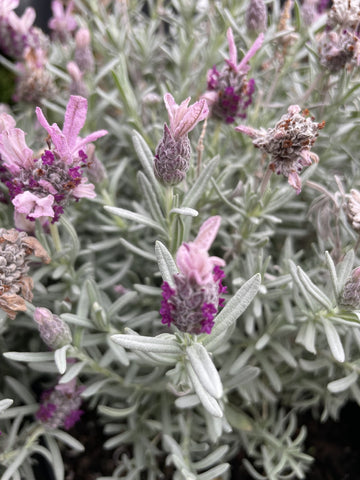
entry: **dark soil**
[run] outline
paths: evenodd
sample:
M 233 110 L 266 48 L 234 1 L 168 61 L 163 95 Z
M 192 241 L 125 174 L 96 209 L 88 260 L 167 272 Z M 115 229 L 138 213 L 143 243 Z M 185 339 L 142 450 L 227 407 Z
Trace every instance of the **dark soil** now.
M 358 405 L 351 403 L 344 407 L 337 422 L 330 420 L 324 423 L 314 420 L 310 414 L 306 414 L 301 416 L 298 421 L 300 425 L 305 425 L 307 429 L 306 452 L 315 459 L 309 471 L 306 476 L 306 480 L 360 480 L 360 409 Z M 241 453 L 232 461 L 232 480 L 253 480 L 242 464 L 242 460 L 245 456 Z
M 299 419 L 299 425 L 306 425 L 307 431 L 306 452 L 315 458 L 310 470 L 306 476 L 306 480 L 360 480 L 360 409 L 358 405 L 350 403 L 343 408 L 338 422 L 330 420 L 324 423 L 314 420 L 310 414 L 304 414 Z M 121 452 L 116 452 L 103 450 L 102 446 L 106 439 L 102 432 L 101 426 L 97 425 L 94 415 L 90 412 L 86 412 L 81 419 L 69 433 L 79 440 L 85 446 L 85 451 L 81 454 L 65 449 L 63 455 L 66 471 L 65 480 L 95 480 L 101 476 L 111 476 L 114 469 L 118 463 Z M 253 480 L 242 464 L 244 454 L 240 452 L 231 463 L 231 480 Z M 37 480 L 53 480 L 51 474 L 46 465 L 39 465 L 36 475 Z M 165 476 L 167 480 L 171 480 L 172 476 L 169 469 Z

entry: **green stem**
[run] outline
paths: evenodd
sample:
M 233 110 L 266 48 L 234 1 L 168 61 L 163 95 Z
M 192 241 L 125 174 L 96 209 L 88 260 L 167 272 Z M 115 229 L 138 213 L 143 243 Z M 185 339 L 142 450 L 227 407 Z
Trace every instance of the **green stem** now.
M 50 222 L 49 224 L 50 226 L 50 231 L 53 242 L 55 249 L 57 252 L 61 252 L 62 250 L 61 240 L 60 238 L 58 229 L 57 224 L 53 223 L 52 224 L 50 219 L 49 218 Z

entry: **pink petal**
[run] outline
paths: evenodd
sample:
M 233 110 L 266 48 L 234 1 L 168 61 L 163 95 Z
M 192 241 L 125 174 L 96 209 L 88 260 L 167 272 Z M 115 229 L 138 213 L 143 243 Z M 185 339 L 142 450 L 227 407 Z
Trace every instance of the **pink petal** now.
M 54 200 L 54 198 L 51 194 L 46 197 L 40 198 L 28 191 L 27 191 L 16 196 L 12 201 L 15 208 L 19 213 L 23 213 L 34 219 L 45 216 L 54 217 L 54 212 L 52 207 Z
M 80 183 L 79 185 L 72 190 L 72 195 L 76 198 L 94 198 L 96 197 L 95 188 L 93 184 L 89 183 L 89 184 L 85 183 L 88 179 L 84 177 L 82 179 L 84 183 Z
M 240 72 L 246 73 L 249 69 L 250 68 L 248 64 L 249 60 L 253 57 L 262 44 L 264 39 L 264 34 L 262 33 L 261 32 L 247 53 L 236 68 L 237 71 Z
M 185 114 L 180 122 L 175 129 L 174 134 L 174 138 L 180 138 L 185 135 L 193 129 L 199 122 L 203 120 L 208 116 L 209 110 L 206 100 L 203 99 L 195 103 L 188 108 Z
M 207 103 L 209 108 L 211 108 L 213 104 L 215 104 L 218 100 L 219 96 L 218 92 L 214 91 L 206 91 L 201 97 L 201 99 L 205 99 Z
M 17 173 L 20 168 L 29 169 L 33 168 L 33 151 L 29 148 L 27 146 L 25 142 L 25 134 L 21 129 L 13 128 L 2 132 L 0 140 L 0 152 L 5 166 L 13 173 Z
M 299 194 L 301 191 L 301 180 L 297 172 L 291 172 L 288 177 L 288 181 L 289 185 L 295 189 L 297 194 Z
M 65 117 L 63 128 L 63 133 L 67 139 L 70 150 L 72 150 L 75 145 L 78 134 L 85 124 L 87 111 L 87 100 L 80 96 L 70 96 L 70 98 L 66 108 Z
M 197 247 L 208 251 L 213 242 L 217 234 L 220 227 L 221 221 L 221 216 L 213 216 L 208 219 L 204 222 L 200 228 L 197 236 L 194 241 Z
M 230 67 L 231 67 L 236 70 L 237 68 L 237 51 L 236 46 L 234 40 L 233 33 L 231 27 L 229 27 L 227 31 L 227 38 L 229 46 L 229 60 L 226 60 Z
M 36 107 L 36 114 L 39 122 L 43 127 L 49 134 L 54 145 L 64 162 L 70 164 L 72 163 L 72 159 L 71 152 L 68 146 L 68 142 L 65 136 L 56 123 L 50 126 L 45 117 L 40 107 Z
M 240 125 L 236 127 L 235 126 L 235 130 L 247 135 L 251 138 L 256 138 L 261 132 L 251 127 L 249 127 L 245 125 Z
M 81 139 L 78 138 L 77 142 L 75 146 L 75 150 L 78 151 L 83 147 L 89 143 L 90 143 L 104 136 L 109 133 L 105 130 L 100 130 L 92 133 L 85 137 L 86 138 Z
M 16 124 L 16 123 L 13 117 L 10 115 L 6 113 L 2 113 L 1 115 L 0 113 L 0 132 L 2 132 L 11 128 L 15 128 Z

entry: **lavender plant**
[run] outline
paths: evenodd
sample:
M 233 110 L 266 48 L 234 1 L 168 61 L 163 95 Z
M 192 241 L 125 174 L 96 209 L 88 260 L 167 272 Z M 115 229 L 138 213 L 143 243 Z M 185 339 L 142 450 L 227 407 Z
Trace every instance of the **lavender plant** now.
M 112 452 L 111 472 L 91 472 L 100 480 L 121 479 L 231 480 L 230 462 L 242 451 L 245 468 L 255 480 L 305 479 L 313 460 L 305 448 L 306 431 L 299 414 L 305 411 L 318 420 L 337 419 L 343 406 L 350 401 L 360 404 L 359 371 L 360 326 L 359 237 L 360 199 L 359 138 L 359 5 L 355 0 L 320 2 L 207 0 L 131 1 L 95 0 L 53 1 L 48 35 L 34 27 L 35 11 L 30 9 L 19 18 L 16 0 L 5 0 L 0 6 L 0 63 L 8 72 L 14 97 L 0 108 L 0 352 L 0 480 L 39 479 L 39 463 L 47 464 L 53 479 L 65 480 L 65 448 L 92 455 L 79 440 L 79 432 L 87 429 L 85 417 L 90 415 L 99 435 L 99 448 Z

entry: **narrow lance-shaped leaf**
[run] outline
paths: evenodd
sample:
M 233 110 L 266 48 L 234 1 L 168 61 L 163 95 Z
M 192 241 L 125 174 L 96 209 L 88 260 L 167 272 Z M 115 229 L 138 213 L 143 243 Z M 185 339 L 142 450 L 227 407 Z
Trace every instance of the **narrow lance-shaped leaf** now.
M 156 257 L 158 262 L 160 272 L 164 281 L 166 281 L 172 288 L 174 285 L 173 275 L 177 274 L 178 270 L 175 262 L 171 254 L 168 250 L 160 241 L 156 241 L 155 248 Z
M 196 343 L 186 348 L 186 351 L 191 364 L 203 387 L 215 398 L 220 399 L 223 393 L 223 389 L 220 377 L 218 372 L 211 359 L 209 354 L 203 345 L 199 343 Z
M 133 350 L 137 350 L 145 352 L 162 353 L 172 353 L 176 354 L 181 352 L 181 350 L 174 338 L 166 338 L 158 336 L 156 337 L 145 336 L 130 334 L 117 334 L 110 337 L 116 343 L 126 348 Z
M 256 274 L 246 282 L 227 303 L 222 311 L 217 316 L 215 319 L 215 324 L 210 335 L 205 337 L 202 343 L 208 350 L 212 350 L 225 340 L 231 326 L 247 308 L 259 290 L 261 282 L 261 274 Z
M 337 361 L 341 363 L 345 361 L 345 353 L 341 341 L 340 337 L 334 325 L 328 320 L 322 317 L 322 322 L 324 326 L 325 334 L 332 354 Z
M 331 309 L 332 304 L 329 298 L 314 284 L 306 273 L 298 265 L 297 269 L 300 281 L 301 281 L 305 288 L 314 299 L 320 304 L 327 309 Z
M 348 375 L 340 379 L 330 382 L 327 386 L 328 390 L 332 393 L 339 393 L 346 390 L 357 381 L 358 377 L 358 374 L 354 371 Z
M 216 417 L 222 417 L 223 415 L 222 409 L 216 399 L 211 395 L 208 392 L 203 386 L 197 375 L 189 362 L 186 362 L 186 369 L 188 373 L 190 379 L 195 391 L 198 396 L 201 403 L 206 410 L 212 415 Z

